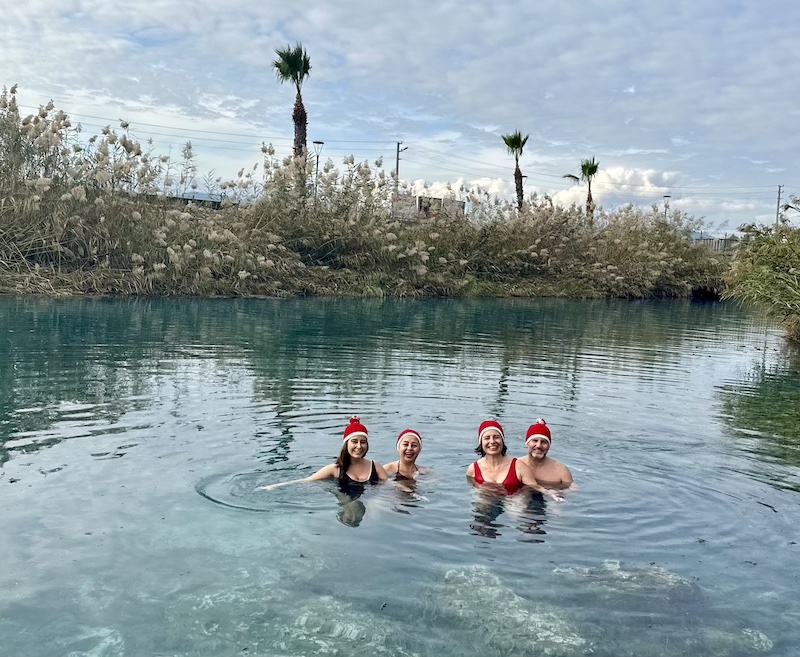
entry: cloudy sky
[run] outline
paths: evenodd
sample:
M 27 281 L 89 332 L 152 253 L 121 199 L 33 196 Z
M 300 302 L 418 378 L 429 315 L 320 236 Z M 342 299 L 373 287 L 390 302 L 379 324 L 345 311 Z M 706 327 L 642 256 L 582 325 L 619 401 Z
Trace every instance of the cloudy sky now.
M 192 141 L 200 170 L 227 177 L 260 161 L 260 143 L 271 142 L 282 156 L 291 153 L 293 87 L 277 83 L 271 67 L 275 48 L 301 40 L 311 57 L 312 72 L 303 89 L 309 120 L 309 140 L 325 141 L 322 157 L 340 165 L 345 154 L 372 161 L 382 155 L 392 170 L 398 141 L 404 145 L 399 171 L 402 179 L 482 185 L 501 194 L 513 194 L 513 158 L 506 152 L 500 136 L 518 130 L 530 136 L 521 161 L 526 192 L 545 192 L 563 204 L 585 201 L 585 191 L 561 177 L 578 171 L 581 158 L 596 157 L 602 168 L 592 189 L 598 202 L 608 209 L 627 202 L 663 207 L 665 194 L 671 206 L 705 218 L 712 229 L 722 233 L 754 220 L 774 222 L 779 184 L 784 194 L 800 194 L 800 106 L 798 102 L 800 1 L 792 0 L 446 0 L 385 3 L 373 0 L 233 2 L 229 0 L 0 0 L 0 85 L 19 84 L 19 103 L 30 111 L 51 99 L 92 134 L 124 118 L 139 139 L 153 138 L 158 152 L 178 154 L 185 141 Z

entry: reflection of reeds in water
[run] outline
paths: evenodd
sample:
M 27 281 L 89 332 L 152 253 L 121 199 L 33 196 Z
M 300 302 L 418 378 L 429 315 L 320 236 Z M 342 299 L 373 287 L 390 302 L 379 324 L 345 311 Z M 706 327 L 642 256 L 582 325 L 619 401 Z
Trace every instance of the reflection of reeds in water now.
M 679 358 L 685 342 L 704 333 L 724 341 L 744 339 L 751 327 L 736 307 L 665 301 L 632 306 L 624 302 L 502 299 L 409 302 L 400 300 L 185 300 L 133 299 L 122 301 L 91 299 L 69 301 L 26 297 L 1 299 L 0 334 L 8 336 L 7 357 L 15 362 L 0 379 L 0 395 L 10 409 L 43 408 L 43 413 L 12 413 L 5 418 L 4 435 L 47 430 L 60 417 L 47 409 L 59 409 L 63 398 L 94 406 L 112 424 L 122 413 L 145 404 L 159 375 L 175 371 L 184 363 L 204 363 L 220 376 L 241 381 L 244 372 L 251 374 L 253 400 L 265 408 L 265 424 L 257 427 L 257 439 L 265 446 L 258 458 L 272 464 L 285 459 L 302 424 L 326 435 L 338 435 L 343 416 L 328 412 L 297 419 L 297 410 L 319 399 L 379 399 L 399 376 L 415 376 L 420 362 L 427 362 L 463 385 L 470 379 L 498 381 L 498 391 L 492 410 L 501 417 L 511 386 L 518 384 L 520 371 L 532 372 L 554 384 L 565 401 L 577 397 L 590 371 L 618 372 L 622 363 L 631 368 L 664 369 Z M 363 376 L 343 376 L 341 372 L 361 372 Z
M 752 370 L 746 380 L 738 384 L 728 384 L 721 392 L 725 411 L 722 417 L 730 426 L 735 433 L 734 445 L 740 445 L 750 457 L 757 459 L 768 465 L 776 462 L 788 467 L 775 468 L 763 467 L 754 469 L 753 474 L 767 483 L 800 492 L 800 408 L 800 371 L 782 366 L 770 367 L 758 366 Z

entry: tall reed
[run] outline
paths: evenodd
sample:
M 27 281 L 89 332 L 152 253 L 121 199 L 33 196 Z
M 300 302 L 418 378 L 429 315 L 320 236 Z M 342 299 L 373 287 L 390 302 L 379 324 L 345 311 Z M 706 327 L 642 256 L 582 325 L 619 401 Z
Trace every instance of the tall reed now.
M 522 210 L 479 189 L 449 191 L 466 202 L 465 216 L 402 217 L 393 209 L 394 190 L 409 191 L 385 172 L 382 162 L 358 162 L 348 156 L 338 169 L 329 159 L 315 181 L 310 157 L 278 159 L 270 145 L 263 146 L 264 161 L 230 180 L 198 178 L 192 145 L 187 143 L 177 161 L 157 154 L 123 122 L 88 138 L 50 103 L 31 116 L 20 115 L 15 87 L 0 93 L 0 291 L 60 294 L 234 295 L 462 296 L 473 295 L 552 295 L 637 298 L 687 296 L 699 287 L 720 292 L 726 262 L 689 238 L 696 221 L 676 211 L 667 219 L 660 212 L 629 207 L 596 213 L 593 225 L 581 209 L 556 207 L 549 197 L 529 196 Z M 217 197 L 219 208 L 180 199 L 199 192 Z
M 790 339 L 800 342 L 800 229 L 790 226 L 785 220 L 773 227 L 761 226 L 754 224 L 742 227 L 748 238 L 739 249 L 727 276 L 728 286 L 724 293 L 725 297 L 765 308 L 769 314 L 781 320 Z

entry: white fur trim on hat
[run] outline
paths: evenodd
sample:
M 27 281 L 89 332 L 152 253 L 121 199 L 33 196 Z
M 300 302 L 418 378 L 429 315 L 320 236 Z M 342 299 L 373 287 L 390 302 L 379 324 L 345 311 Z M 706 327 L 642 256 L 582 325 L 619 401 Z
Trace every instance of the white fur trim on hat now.
M 396 442 L 396 447 L 398 447 L 401 440 L 406 437 L 411 437 L 416 438 L 419 442 L 421 448 L 422 444 L 422 438 L 420 434 L 416 430 L 412 429 L 404 429 L 400 434 Z
M 543 439 L 547 440 L 549 444 L 552 444 L 551 432 L 544 419 L 538 418 L 535 423 L 530 426 L 527 432 L 525 442 L 526 446 L 531 440 L 539 439 Z

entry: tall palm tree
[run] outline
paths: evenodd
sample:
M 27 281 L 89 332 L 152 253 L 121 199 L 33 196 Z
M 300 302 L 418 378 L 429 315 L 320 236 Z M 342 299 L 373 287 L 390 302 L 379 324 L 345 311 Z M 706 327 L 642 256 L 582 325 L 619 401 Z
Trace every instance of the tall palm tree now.
M 296 89 L 296 99 L 293 110 L 292 117 L 294 125 L 294 155 L 299 156 L 305 152 L 307 140 L 307 114 L 303 103 L 301 91 L 304 80 L 309 76 L 311 68 L 310 58 L 299 41 L 294 47 L 287 45 L 284 49 L 279 48 L 275 50 L 277 57 L 272 63 L 277 77 L 280 82 L 292 82 Z
M 521 211 L 523 206 L 523 177 L 519 165 L 519 160 L 528 139 L 529 135 L 522 136 L 521 131 L 517 131 L 509 135 L 502 135 L 502 138 L 508 150 L 515 158 L 515 168 L 514 175 L 516 190 L 518 210 Z
M 566 174 L 562 177 L 578 183 L 586 181 L 588 185 L 588 191 L 586 205 L 586 212 L 589 225 L 593 226 L 594 203 L 591 190 L 591 184 L 593 179 L 597 173 L 599 168 L 599 164 L 593 157 L 591 160 L 585 159 L 581 160 L 580 171 L 581 169 L 580 177 L 572 174 Z

